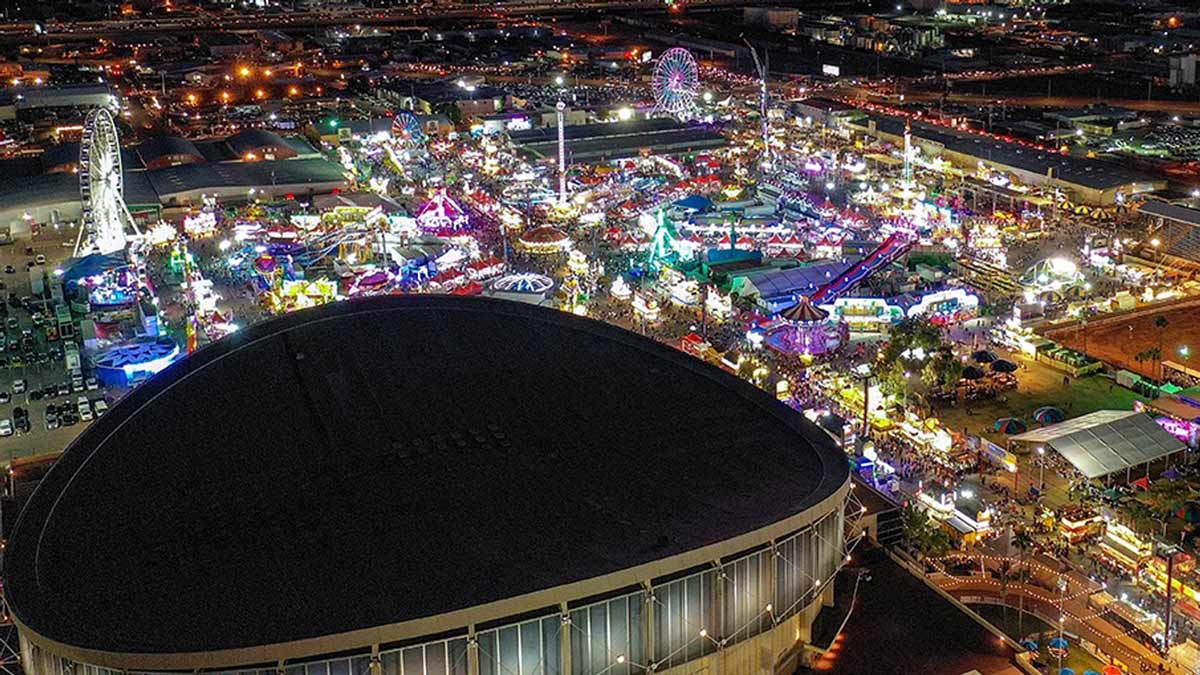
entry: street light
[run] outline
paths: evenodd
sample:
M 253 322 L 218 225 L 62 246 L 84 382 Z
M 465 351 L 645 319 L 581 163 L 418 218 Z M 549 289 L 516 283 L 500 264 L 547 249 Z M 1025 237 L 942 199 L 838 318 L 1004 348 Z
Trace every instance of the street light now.
M 1039 456 L 1038 465 L 1039 463 L 1039 498 L 1044 488 L 1044 471 L 1045 459 L 1044 461 L 1045 450 L 1043 446 L 1037 447 L 1037 452 Z

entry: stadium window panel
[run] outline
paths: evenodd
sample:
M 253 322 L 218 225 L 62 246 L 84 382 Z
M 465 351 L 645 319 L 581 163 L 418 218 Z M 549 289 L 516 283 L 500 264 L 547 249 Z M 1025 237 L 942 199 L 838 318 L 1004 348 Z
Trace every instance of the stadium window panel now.
M 520 665 L 520 675 L 542 675 L 544 662 L 542 645 L 540 619 L 522 623 L 519 627 L 520 649 L 521 660 Z
M 405 648 L 402 653 L 402 661 L 403 675 L 423 675 L 424 671 L 424 652 L 423 647 L 415 647 Z
M 570 611 L 572 633 L 571 638 L 571 657 L 572 675 L 589 675 L 592 671 L 590 664 L 590 648 L 587 637 L 589 633 L 589 611 L 584 609 Z
M 447 675 L 447 667 L 446 644 L 445 640 L 426 645 L 424 649 L 425 655 L 425 675 Z
M 464 637 L 447 641 L 448 665 L 448 671 L 449 675 L 468 675 L 467 641 Z
M 628 597 L 629 619 L 629 652 L 627 662 L 646 664 L 646 660 L 643 650 L 643 611 L 646 596 L 641 592 Z
M 706 644 L 712 644 L 709 640 L 702 638 L 694 640 L 690 640 L 692 632 L 699 638 L 699 631 L 708 627 L 703 619 L 703 578 L 699 575 L 694 575 L 683 581 L 683 623 L 685 627 L 684 636 L 687 646 L 682 653 L 685 659 L 690 661 L 703 655 Z
M 544 666 L 542 671 L 547 675 L 561 675 L 560 653 L 562 622 L 558 616 L 543 618 L 540 623 L 541 627 Z
M 615 656 L 610 658 L 608 651 L 608 630 L 607 607 L 602 603 L 590 607 L 589 611 L 590 617 L 590 623 L 587 638 L 591 653 L 590 661 L 593 674 L 607 667 L 611 662 L 615 661 Z
M 400 660 L 400 654 L 396 651 L 389 651 L 380 654 L 380 661 L 381 675 L 401 675 Z
M 329 675 L 350 675 L 350 664 L 348 659 L 336 659 L 328 662 L 329 666 Z
M 497 641 L 496 630 L 483 632 L 477 635 L 480 665 L 480 675 L 499 675 Z
M 321 662 L 311 663 L 306 665 L 306 675 L 329 675 L 328 670 L 328 662 Z
M 626 655 L 626 663 L 614 665 L 611 671 L 612 675 L 627 675 L 629 671 L 629 640 L 628 599 L 623 597 L 611 600 L 607 604 L 609 612 L 609 645 L 610 659 L 615 660 L 618 655 Z
M 520 675 L 520 669 L 519 632 L 516 626 L 507 626 L 499 629 L 499 653 L 500 675 Z

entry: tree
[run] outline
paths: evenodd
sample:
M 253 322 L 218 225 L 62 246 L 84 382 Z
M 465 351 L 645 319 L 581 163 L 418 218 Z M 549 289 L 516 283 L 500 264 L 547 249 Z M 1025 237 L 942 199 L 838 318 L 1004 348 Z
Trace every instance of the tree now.
M 1185 480 L 1160 480 L 1150 485 L 1149 489 L 1142 492 L 1137 496 L 1137 501 L 1145 505 L 1152 519 L 1162 527 L 1161 536 L 1166 537 L 1168 525 L 1177 510 L 1183 505 L 1197 496 L 1197 492 Z
M 878 374 L 880 391 L 886 395 L 891 395 L 898 394 L 905 390 L 907 379 L 907 371 L 903 363 L 898 360 L 894 360 L 882 368 Z
M 1170 322 L 1165 316 L 1160 314 L 1155 318 L 1154 323 L 1158 330 L 1158 344 L 1157 348 L 1156 361 L 1158 365 L 1158 378 L 1162 379 L 1162 356 L 1164 344 L 1165 329 L 1169 326 Z
M 909 545 L 926 555 L 936 557 L 944 555 L 952 549 L 952 543 L 946 531 L 924 511 L 912 504 L 905 506 L 901 516 L 904 527 L 904 536 Z
M 1031 533 L 1027 529 L 1023 528 L 1014 532 L 1011 542 L 1020 552 L 1022 583 L 1028 575 L 1028 555 L 1035 543 Z M 1023 615 L 1024 595 L 1020 594 L 1020 601 L 1018 627 L 1018 631 L 1019 637 L 1023 637 Z
M 929 387 L 939 387 L 945 389 L 953 389 L 961 379 L 964 366 L 960 360 L 947 350 L 939 350 L 922 370 L 922 381 Z
M 928 354 L 932 354 L 943 347 L 943 338 L 941 329 L 921 317 L 905 318 L 891 328 L 889 335 L 889 341 L 883 352 L 883 360 L 889 362 L 901 359 L 901 355 L 919 348 Z

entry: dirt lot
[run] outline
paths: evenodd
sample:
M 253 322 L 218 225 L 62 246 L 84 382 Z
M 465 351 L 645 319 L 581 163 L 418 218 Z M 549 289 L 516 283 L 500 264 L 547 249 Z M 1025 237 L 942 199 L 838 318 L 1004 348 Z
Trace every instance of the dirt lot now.
M 1181 309 L 1171 309 L 1155 314 L 1148 314 L 1131 318 L 1125 322 L 1102 326 L 1088 326 L 1086 330 L 1086 351 L 1092 356 L 1116 366 L 1151 377 L 1158 377 L 1158 364 L 1153 361 L 1136 362 L 1135 354 L 1159 346 L 1160 329 L 1155 326 L 1156 316 L 1164 316 L 1170 324 L 1161 331 L 1163 358 L 1200 368 L 1200 308 L 1190 307 Z M 1085 338 L 1083 329 L 1062 332 L 1055 336 L 1056 341 L 1071 348 L 1083 351 Z M 1182 359 L 1179 348 L 1186 345 L 1195 357 L 1189 360 Z

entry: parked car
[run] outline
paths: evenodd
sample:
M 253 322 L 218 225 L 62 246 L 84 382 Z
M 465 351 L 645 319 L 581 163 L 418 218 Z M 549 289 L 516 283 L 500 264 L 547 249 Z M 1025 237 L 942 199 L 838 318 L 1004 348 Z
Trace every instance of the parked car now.
M 19 431 L 27 433 L 30 429 L 30 423 L 28 413 L 24 408 L 16 407 L 13 411 L 13 421 L 15 428 Z
M 18 378 L 13 380 L 12 386 L 12 390 L 13 394 L 18 394 L 26 392 L 26 380 Z
M 93 406 L 95 413 L 96 417 L 100 417 L 104 415 L 108 410 L 107 402 L 103 399 L 98 399 L 93 402 Z
M 5 417 L 6 418 L 0 418 L 0 437 L 5 437 L 13 435 L 14 431 L 13 424 L 9 418 Z

